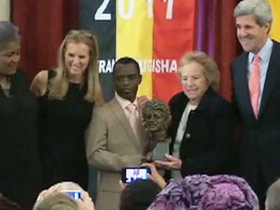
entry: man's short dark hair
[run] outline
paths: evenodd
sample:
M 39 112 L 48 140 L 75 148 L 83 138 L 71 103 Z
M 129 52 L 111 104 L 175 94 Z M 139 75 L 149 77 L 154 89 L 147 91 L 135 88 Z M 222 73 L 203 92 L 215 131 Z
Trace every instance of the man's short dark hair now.
M 130 57 L 123 57 L 119 59 L 118 59 L 114 65 L 113 68 L 113 76 L 115 73 L 115 71 L 118 64 L 125 64 L 134 63 L 139 74 L 140 74 L 140 67 L 138 62 L 134 59 Z
M 156 197 L 157 195 L 161 190 L 161 188 L 154 182 L 150 180 L 136 180 L 136 181 L 126 186 L 121 195 L 120 208 L 120 210 L 146 210 Z

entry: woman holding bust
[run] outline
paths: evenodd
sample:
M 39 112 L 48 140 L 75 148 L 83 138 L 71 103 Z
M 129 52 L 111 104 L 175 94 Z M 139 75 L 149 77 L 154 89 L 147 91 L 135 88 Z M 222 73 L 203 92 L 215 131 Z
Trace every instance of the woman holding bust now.
M 228 164 L 231 158 L 231 153 L 230 148 L 233 134 L 232 109 L 229 103 L 215 92 L 218 88 L 220 75 L 216 64 L 209 56 L 202 52 L 192 52 L 184 56 L 182 60 L 182 64 L 179 70 L 179 74 L 184 92 L 174 95 L 169 103 L 172 117 L 171 125 L 169 129 L 169 134 L 172 139 L 170 147 L 170 155 L 166 155 L 167 161 L 155 161 L 157 166 L 166 169 L 171 170 L 171 177 L 178 178 L 193 174 L 209 174 L 207 175 L 219 174 L 228 172 Z

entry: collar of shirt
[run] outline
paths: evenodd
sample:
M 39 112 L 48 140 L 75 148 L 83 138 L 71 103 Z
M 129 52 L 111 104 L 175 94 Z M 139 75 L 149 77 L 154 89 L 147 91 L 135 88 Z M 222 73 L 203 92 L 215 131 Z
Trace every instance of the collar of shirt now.
M 130 103 L 131 105 L 131 102 L 128 100 L 123 98 L 116 93 L 118 92 L 115 92 L 115 97 L 116 99 L 120 104 L 123 110 L 126 110 L 126 108 Z M 133 103 L 133 104 L 137 106 L 135 107 L 138 107 L 137 103 L 137 99 L 136 98 L 134 102 Z
M 261 50 L 259 51 L 258 55 L 259 55 L 262 62 L 267 63 L 269 62 L 270 56 L 272 52 L 273 43 L 271 39 L 269 38 L 268 38 L 265 44 Z M 254 58 L 255 54 L 251 52 L 249 52 L 249 55 L 248 59 L 250 65 L 254 60 Z

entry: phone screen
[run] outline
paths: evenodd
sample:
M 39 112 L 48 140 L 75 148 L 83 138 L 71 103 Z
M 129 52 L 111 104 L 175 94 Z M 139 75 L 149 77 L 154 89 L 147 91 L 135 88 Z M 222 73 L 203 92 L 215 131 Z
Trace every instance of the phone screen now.
M 65 193 L 69 196 L 75 200 L 80 200 L 82 198 L 82 194 L 81 191 L 62 191 Z
M 146 181 L 151 173 L 149 168 L 143 167 L 130 167 L 128 168 L 124 168 L 122 171 L 122 181 L 125 183 L 131 183 L 135 181 L 141 179 Z

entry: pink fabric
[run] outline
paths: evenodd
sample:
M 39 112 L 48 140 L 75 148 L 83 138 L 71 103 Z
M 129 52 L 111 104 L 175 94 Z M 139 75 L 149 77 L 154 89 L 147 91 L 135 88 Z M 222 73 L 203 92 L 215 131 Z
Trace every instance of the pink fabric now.
M 260 63 L 260 59 L 259 55 L 255 55 L 252 73 L 250 77 L 249 86 L 251 98 L 251 104 L 256 118 L 258 118 L 259 110 L 259 105 L 260 89 L 261 83 L 260 85 L 261 74 Z
M 131 126 L 138 140 L 139 138 L 140 140 L 140 123 L 141 123 L 139 118 L 139 114 L 137 106 L 133 103 L 131 103 L 127 105 L 126 108 L 127 109 L 129 113 L 129 117 L 128 118 Z

